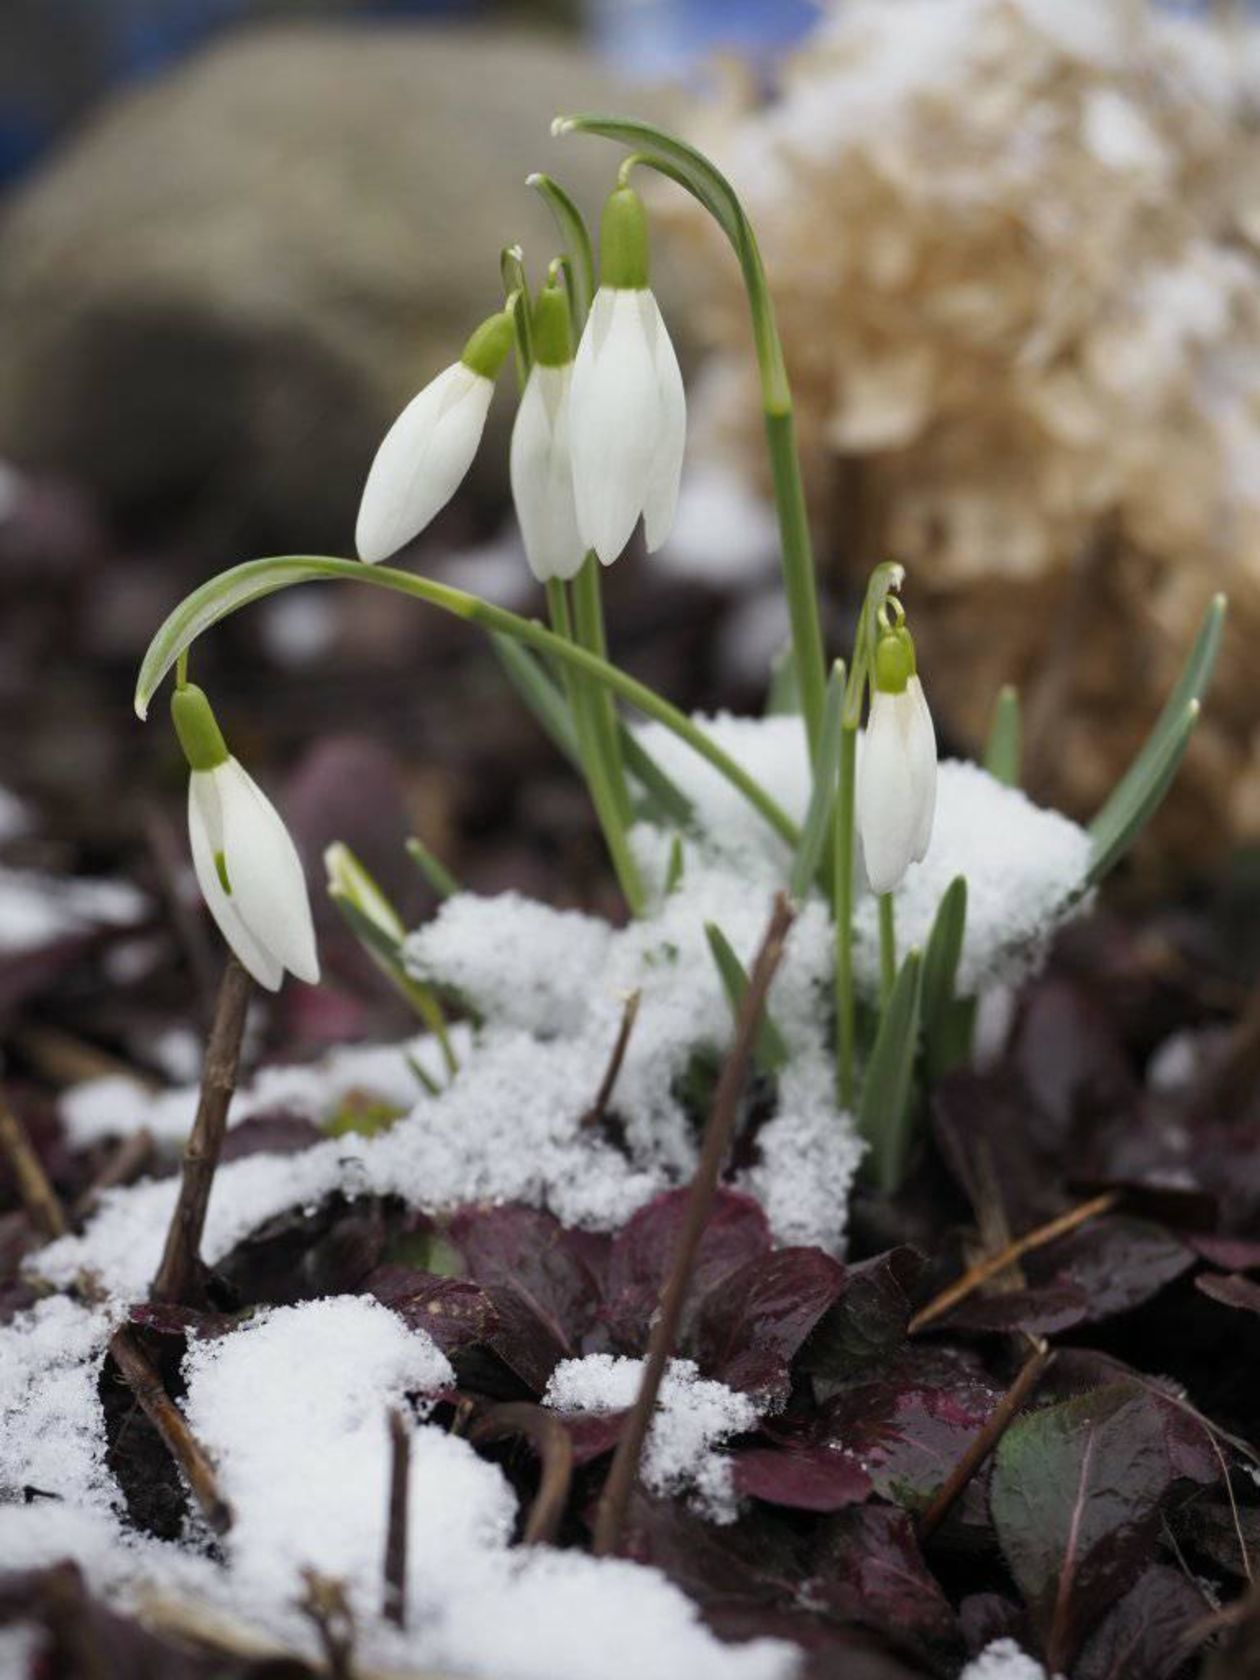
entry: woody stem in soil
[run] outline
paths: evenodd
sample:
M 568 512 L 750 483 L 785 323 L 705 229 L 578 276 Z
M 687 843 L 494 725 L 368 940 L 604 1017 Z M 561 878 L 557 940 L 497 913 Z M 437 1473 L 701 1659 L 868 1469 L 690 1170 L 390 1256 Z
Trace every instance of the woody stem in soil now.
M 194 1123 L 183 1158 L 181 1184 L 161 1260 L 150 1294 L 155 1302 L 192 1305 L 200 1268 L 200 1248 L 209 1198 L 225 1135 L 228 1109 L 235 1087 L 242 1039 L 251 988 L 250 976 L 233 956 L 224 971 L 204 1060 L 200 1097 Z
M 409 1517 L 409 1491 L 411 1435 L 403 1412 L 392 1407 L 387 1415 L 390 1444 L 390 1470 L 386 1550 L 384 1560 L 383 1616 L 400 1629 L 406 1626 L 407 1552 Z
M 664 1374 L 673 1351 L 694 1265 L 732 1139 L 741 1093 L 745 1084 L 768 991 L 780 961 L 794 912 L 786 896 L 780 893 L 753 968 L 739 1014 L 734 1043 L 718 1084 L 691 1190 L 685 1220 L 652 1327 L 641 1386 L 619 1440 L 597 1510 L 593 1546 L 595 1556 L 615 1555 Z

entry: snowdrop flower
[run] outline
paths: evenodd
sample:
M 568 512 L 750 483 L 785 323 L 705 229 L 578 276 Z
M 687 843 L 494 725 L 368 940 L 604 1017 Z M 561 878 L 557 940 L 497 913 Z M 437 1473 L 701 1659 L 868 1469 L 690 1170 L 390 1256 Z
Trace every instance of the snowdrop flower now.
M 255 981 L 271 991 L 278 991 L 285 969 L 312 985 L 320 978 L 311 912 L 302 867 L 291 837 L 271 803 L 227 749 L 204 692 L 186 683 L 172 697 L 172 720 L 190 767 L 189 826 L 194 868 L 204 899 L 225 940 Z
M 871 889 L 878 894 L 890 892 L 900 884 L 911 863 L 924 858 L 930 841 L 935 808 L 937 771 L 934 726 L 916 669 L 914 647 L 909 632 L 901 625 L 880 635 L 873 664 L 870 712 L 859 762 L 856 793 L 858 820 L 867 876 Z
M 525 385 L 512 434 L 510 460 L 512 492 L 529 566 L 539 581 L 572 579 L 582 567 L 586 549 L 578 530 L 570 449 L 570 400 L 573 369 L 568 304 L 562 290 L 550 284 L 539 295 L 533 318 L 534 363 Z
M 636 192 L 623 185 L 608 198 L 601 226 L 601 282 L 582 336 L 573 370 L 570 427 L 578 528 L 585 547 L 594 549 L 603 564 L 611 564 L 625 547 L 642 513 L 648 551 L 655 551 L 668 537 L 675 515 L 685 438 L 686 402 L 678 362 L 648 280 L 648 244 L 645 212 Z
M 381 443 L 368 474 L 356 524 L 356 549 L 362 561 L 374 563 L 387 559 L 420 533 L 452 497 L 471 465 L 482 436 L 495 381 L 514 339 L 511 315 L 504 311 L 485 320 L 467 342 L 460 359 L 433 379 L 401 413 Z

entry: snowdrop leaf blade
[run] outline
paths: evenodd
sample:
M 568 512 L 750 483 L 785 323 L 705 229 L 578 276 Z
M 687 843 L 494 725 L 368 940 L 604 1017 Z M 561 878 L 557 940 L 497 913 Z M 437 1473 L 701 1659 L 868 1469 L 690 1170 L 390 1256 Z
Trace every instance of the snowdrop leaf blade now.
M 801 710 L 800 688 L 793 650 L 790 643 L 782 648 L 772 663 L 771 678 L 764 709 L 764 716 L 800 715 Z
M 576 335 L 580 334 L 592 304 L 595 290 L 595 269 L 592 242 L 584 219 L 571 198 L 553 179 L 543 173 L 533 173 L 527 179 L 527 183 L 539 193 L 551 211 L 569 260 L 569 273 Z
M 535 655 L 507 636 L 495 633 L 491 638 L 495 651 L 511 683 L 557 749 L 572 763 L 580 766 L 580 756 L 573 721 L 562 695 Z
M 870 1147 L 870 1168 L 877 1186 L 885 1193 L 893 1193 L 902 1182 L 911 1145 L 911 1123 L 913 1116 L 913 1076 L 920 1019 L 921 959 L 919 951 L 911 951 L 903 962 L 881 1017 L 862 1087 L 858 1118 L 859 1131 Z
M 798 902 L 804 899 L 817 872 L 828 833 L 837 792 L 845 682 L 845 665 L 838 660 L 833 666 L 827 689 L 818 750 L 815 758 L 811 796 L 793 866 L 789 887 L 792 898 Z
M 652 811 L 666 822 L 689 832 L 696 831 L 697 822 L 693 803 L 642 744 L 637 735 L 618 719 L 618 730 L 623 761 L 626 769 L 640 785 Z
M 705 931 L 708 944 L 730 1005 L 733 1019 L 737 1023 L 749 982 L 745 969 L 721 929 L 712 923 L 705 923 Z M 758 1031 L 754 1059 L 759 1071 L 769 1074 L 776 1073 L 787 1063 L 789 1052 L 781 1033 L 767 1010 L 763 1015 Z
M 408 855 L 429 884 L 441 899 L 454 897 L 463 891 L 462 885 L 430 849 L 417 837 L 411 836 L 404 845 Z
M 1191 702 L 1202 703 L 1212 678 L 1221 642 L 1227 610 L 1227 597 L 1218 593 L 1206 609 L 1198 634 L 1176 684 L 1143 747 L 1090 825 L 1090 832 L 1098 841 L 1109 835 L 1131 803 L 1138 788 L 1149 784 L 1151 766 L 1164 760 L 1168 743 L 1182 731 L 1187 708 Z
M 967 905 L 967 885 L 965 877 L 957 876 L 942 896 L 924 952 L 920 1009 L 928 1067 L 933 1078 L 942 1076 L 952 1063 L 956 1034 L 952 1031 L 956 978 L 964 940 Z
M 1141 774 L 1116 791 L 1124 795 L 1119 800 L 1114 793 L 1090 830 L 1094 849 L 1082 891 L 1095 886 L 1122 858 L 1157 811 L 1172 784 L 1194 730 L 1200 709 L 1198 700 L 1191 700 L 1171 727 L 1161 731 L 1156 751 L 1149 754 L 1145 748 L 1139 760 Z
M 1018 787 L 1020 779 L 1022 755 L 1022 717 L 1018 690 L 1012 685 L 1005 685 L 1000 691 L 994 706 L 983 761 L 984 768 L 998 781 L 1009 787 Z
M 648 161 L 693 194 L 719 223 L 732 241 L 739 239 L 743 218 L 736 195 L 725 177 L 694 147 L 649 123 L 602 113 L 577 113 L 559 118 L 553 126 L 556 133 L 581 132 L 595 134 L 620 143 L 645 156 Z

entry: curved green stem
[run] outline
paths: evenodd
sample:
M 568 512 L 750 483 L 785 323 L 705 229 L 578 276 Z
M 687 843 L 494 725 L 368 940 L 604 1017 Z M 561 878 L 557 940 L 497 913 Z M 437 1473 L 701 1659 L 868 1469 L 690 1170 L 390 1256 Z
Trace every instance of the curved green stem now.
M 353 581 L 417 598 L 455 617 L 508 636 L 597 680 L 641 713 L 668 728 L 722 775 L 794 851 L 800 840 L 800 829 L 759 783 L 692 720 L 644 684 L 608 662 L 532 621 L 449 585 L 388 567 L 324 556 L 284 556 L 246 562 L 208 581 L 173 609 L 153 639 L 142 663 L 134 700 L 136 714 L 144 720 L 151 698 L 182 652 L 213 625 L 249 603 L 299 583 L 337 579 Z
M 708 158 L 684 141 L 649 124 L 631 119 L 584 113 L 556 118 L 552 133 L 583 132 L 597 134 L 632 148 L 638 161 L 659 171 L 691 193 L 723 229 L 740 263 L 750 309 L 780 533 L 782 562 L 801 700 L 811 756 L 816 752 L 824 711 L 826 679 L 816 575 L 795 434 L 792 400 L 771 296 L 755 234 L 733 187 Z

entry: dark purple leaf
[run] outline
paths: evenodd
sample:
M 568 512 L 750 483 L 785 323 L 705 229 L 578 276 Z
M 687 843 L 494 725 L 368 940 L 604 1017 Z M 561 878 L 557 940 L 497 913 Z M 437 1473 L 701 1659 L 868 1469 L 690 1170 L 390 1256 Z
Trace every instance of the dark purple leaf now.
M 1138 1306 L 1191 1267 L 1195 1260 L 1190 1248 L 1156 1224 L 1126 1216 L 1113 1215 L 1093 1221 L 1053 1243 L 1025 1257 L 1024 1266 L 1031 1282 L 1045 1286 L 1069 1285 L 1081 1289 L 1087 1301 L 1086 1322 L 1095 1322 Z
M 1187 1244 L 1212 1265 L 1228 1271 L 1238 1272 L 1260 1269 L 1260 1242 L 1236 1237 L 1187 1233 L 1184 1238 Z
M 842 1288 L 845 1269 L 820 1249 L 800 1247 L 783 1249 L 745 1264 L 710 1291 L 701 1304 L 695 1338 L 697 1357 L 706 1374 L 774 1402 L 786 1401 L 791 1385 L 791 1364 L 797 1352 Z
M 1184 1663 L 1190 1648 L 1186 1635 L 1211 1612 L 1211 1606 L 1180 1570 L 1153 1563 L 1109 1612 L 1086 1643 L 1072 1671 L 1074 1680 L 1171 1680 Z
M 310 1120 L 300 1115 L 276 1111 L 252 1116 L 227 1131 L 220 1160 L 226 1163 L 259 1154 L 292 1155 L 326 1141 L 326 1134 Z
M 1194 1281 L 1197 1288 L 1201 1293 L 1223 1305 L 1254 1314 L 1260 1314 L 1260 1284 L 1238 1273 L 1206 1273 L 1196 1277 Z
M 620 1436 L 627 1414 L 623 1409 L 615 1412 L 583 1414 L 556 1413 L 569 1433 L 573 1448 L 573 1461 L 576 1469 L 613 1451 Z
M 272 1217 L 215 1264 L 214 1273 L 238 1305 L 286 1305 L 330 1295 L 355 1292 L 383 1259 L 392 1215 L 386 1204 L 365 1197 L 353 1202 L 333 1194 L 310 1213 L 298 1207 Z
M 616 1343 L 629 1352 L 641 1351 L 685 1222 L 690 1198 L 690 1189 L 663 1193 L 637 1212 L 615 1237 L 609 1257 L 607 1322 Z M 740 1267 L 769 1253 L 773 1242 L 764 1212 L 750 1197 L 720 1188 L 700 1243 L 692 1275 L 681 1341 L 687 1343 L 689 1326 L 705 1297 Z
M 522 1205 L 462 1208 L 452 1219 L 448 1234 L 450 1242 L 462 1254 L 469 1276 L 489 1290 L 502 1319 L 516 1324 L 527 1335 L 530 1320 L 540 1326 L 554 1352 L 546 1375 L 559 1357 L 574 1356 L 599 1306 L 599 1290 L 579 1247 L 553 1215 Z
M 732 1454 L 734 1485 L 737 1494 L 792 1509 L 831 1512 L 865 1500 L 872 1491 L 871 1479 L 857 1459 L 834 1445 L 750 1446 Z
M 979 1333 L 1008 1333 L 1015 1331 L 1044 1334 L 1058 1332 L 1087 1319 L 1090 1307 L 1084 1290 L 1071 1283 L 1055 1283 L 1044 1286 L 969 1297 L 937 1321 L 933 1329 Z
M 1209 1560 L 1214 1567 L 1238 1578 L 1250 1579 L 1260 1558 L 1260 1507 L 1224 1497 L 1206 1498 L 1186 1500 L 1176 1511 L 1175 1527 L 1182 1543 Z
M 1027 1622 L 1027 1614 L 1019 1603 L 995 1592 L 979 1592 L 964 1597 L 958 1606 L 958 1616 L 968 1653 L 974 1657 L 996 1640 L 1011 1639 L 1022 1648 L 1027 1648 L 1031 1642 Z
M 817 1390 L 823 1396 L 838 1385 L 868 1373 L 901 1351 L 906 1343 L 905 1331 L 911 1312 L 910 1294 L 925 1264 L 915 1249 L 896 1248 L 846 1269 L 838 1295 L 802 1351 L 800 1363 L 814 1377 Z
M 1044 1642 L 1047 1665 L 1052 1673 L 1066 1670 L 1082 1640 L 1109 1606 L 1135 1582 L 1150 1555 L 1162 1503 L 1175 1480 L 1161 1411 L 1149 1395 L 1128 1383 L 1117 1383 L 1077 1398 L 1028 1412 L 1015 1420 L 998 1445 L 990 1487 L 990 1506 L 1002 1551 Z
M 974 1209 L 984 1205 L 993 1183 L 1001 1184 L 1004 1210 L 1014 1230 L 1032 1229 L 1062 1210 L 1067 1203 L 1061 1187 L 1063 1140 L 1059 1126 L 1045 1119 L 1018 1080 L 1009 1073 L 982 1074 L 959 1069 L 937 1085 L 930 1106 L 933 1131 L 942 1158 Z
M 928 1505 L 992 1411 L 1001 1395 L 983 1383 L 960 1381 L 942 1387 L 916 1386 L 907 1373 L 848 1387 L 825 1403 L 825 1439 L 853 1453 L 865 1466 L 877 1493 L 911 1511 L 920 1511 Z M 983 1473 L 971 1481 L 959 1509 L 969 1521 L 984 1522 Z
M 815 1573 L 803 1588 L 805 1596 L 846 1621 L 862 1624 L 908 1648 L 950 1648 L 958 1642 L 957 1622 L 946 1597 L 923 1561 L 911 1522 L 903 1512 L 880 1506 L 864 1506 L 840 1512 L 827 1520 Z
M 162 1336 L 175 1337 L 185 1341 L 192 1339 L 212 1339 L 227 1333 L 236 1327 L 237 1321 L 231 1314 L 204 1311 L 168 1303 L 141 1302 L 132 1306 L 128 1313 L 129 1321 Z
M 364 1289 L 394 1311 L 413 1329 L 421 1329 L 430 1335 L 444 1353 L 450 1355 L 472 1346 L 489 1345 L 500 1324 L 488 1294 L 478 1284 L 466 1279 L 441 1276 L 404 1265 L 391 1263 L 379 1267 L 365 1280 Z

